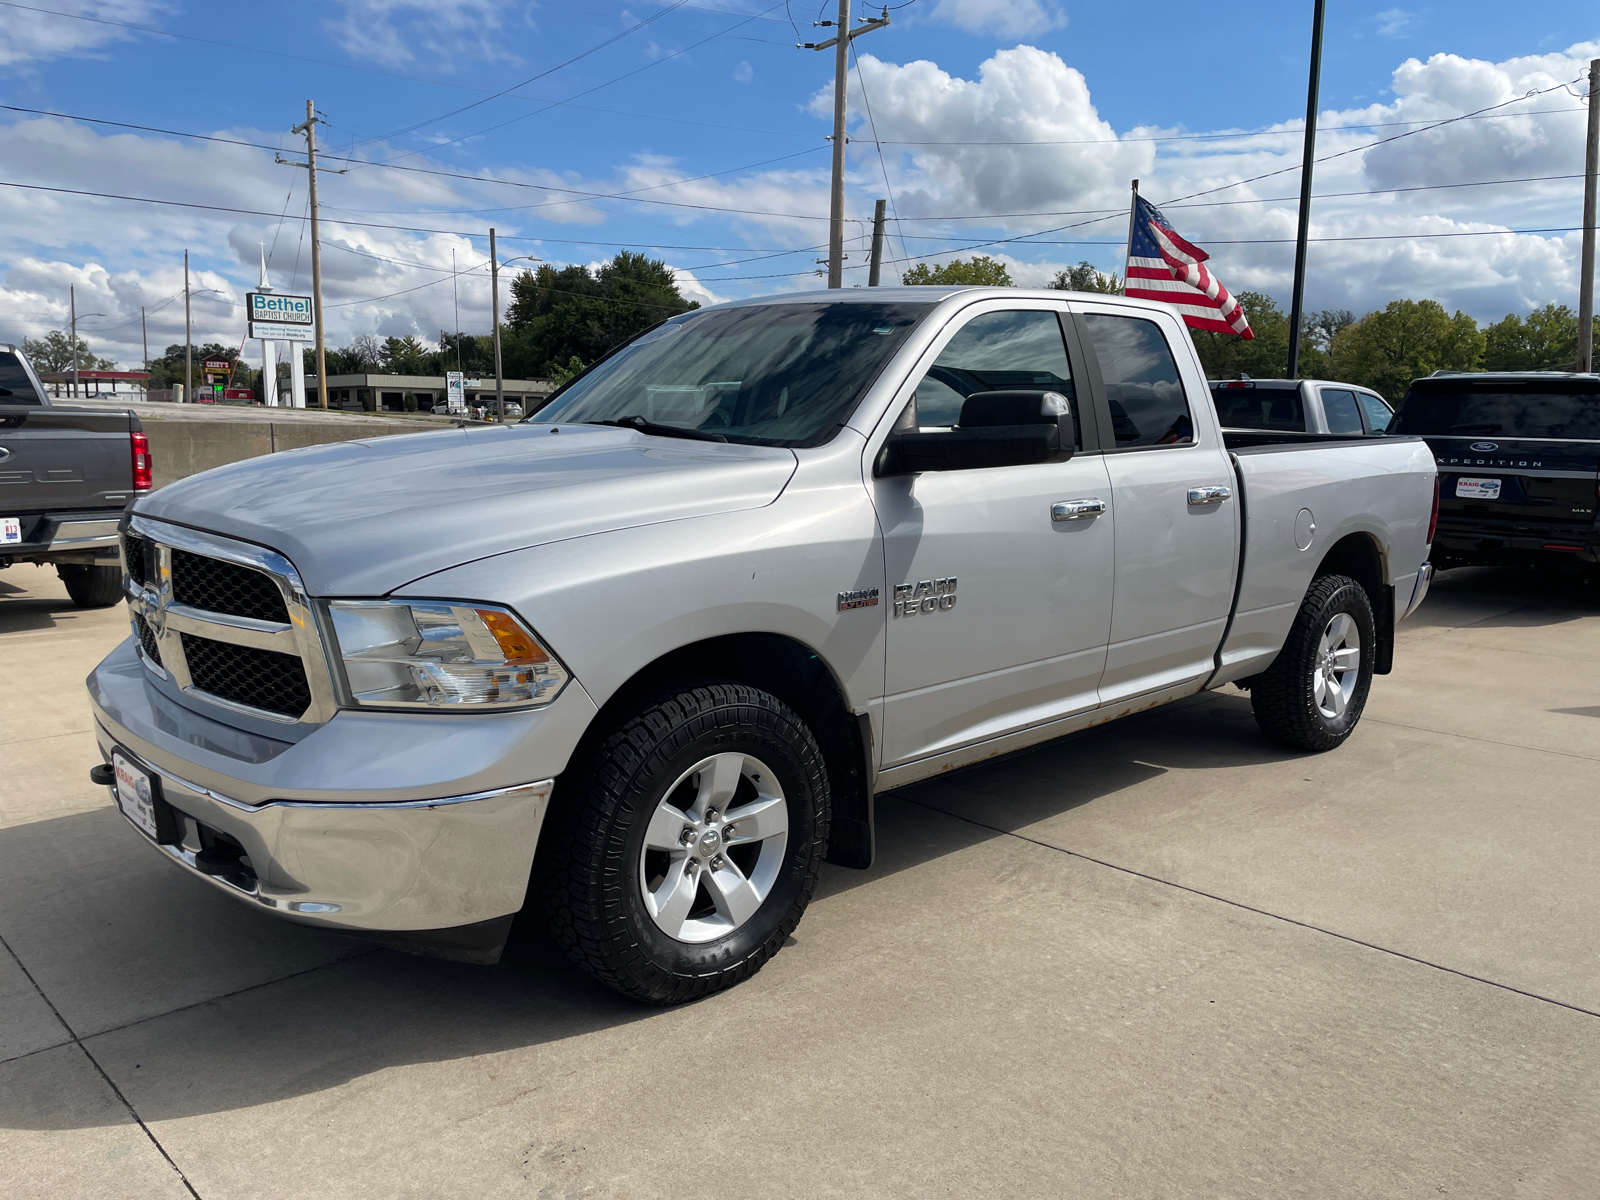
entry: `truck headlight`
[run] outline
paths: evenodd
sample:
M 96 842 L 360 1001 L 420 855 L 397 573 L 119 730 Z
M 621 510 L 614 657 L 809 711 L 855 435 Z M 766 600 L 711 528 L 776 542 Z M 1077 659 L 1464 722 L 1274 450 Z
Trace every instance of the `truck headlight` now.
M 536 706 L 552 702 L 569 678 L 567 671 L 511 611 L 493 606 L 442 601 L 361 601 L 332 601 L 328 607 L 352 698 L 361 706 L 433 709 L 461 706 Z

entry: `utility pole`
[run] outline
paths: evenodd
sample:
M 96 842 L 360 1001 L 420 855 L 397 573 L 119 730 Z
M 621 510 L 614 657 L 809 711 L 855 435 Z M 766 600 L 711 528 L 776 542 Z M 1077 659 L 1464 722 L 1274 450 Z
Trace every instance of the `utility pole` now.
M 1597 202 L 1597 174 L 1600 170 L 1600 58 L 1590 62 L 1589 79 L 1582 242 L 1581 253 L 1577 371 L 1590 372 L 1595 369 L 1593 335 Z
M 498 260 L 495 228 L 489 229 L 491 257 L 493 343 L 496 386 L 497 420 L 504 424 L 503 376 L 501 352 L 500 313 L 498 290 Z
M 78 341 L 76 333 L 75 286 L 69 286 L 69 309 L 70 339 L 72 358 L 72 385 L 71 396 L 76 397 L 79 385 L 79 368 Z
M 189 266 L 189 253 L 187 248 L 184 253 L 185 340 L 185 380 L 184 403 L 192 403 L 192 335 Z
M 875 206 L 869 266 L 868 287 L 876 287 L 880 285 L 881 268 L 884 234 L 886 200 L 877 199 Z
M 143 348 L 143 368 L 148 374 L 150 363 L 148 349 L 148 342 L 145 306 L 141 306 L 141 332 Z M 146 381 L 146 391 L 148 391 L 148 381 Z
M 1287 377 L 1293 379 L 1299 378 L 1298 363 L 1300 348 L 1304 290 L 1313 176 L 1322 50 L 1325 0 L 1315 0 L 1308 91 L 1307 111 L 1304 137 L 1293 291 L 1290 317 Z
M 318 123 L 328 123 L 317 114 L 312 99 L 306 100 L 306 121 L 291 128 L 290 132 L 304 135 L 307 143 L 307 162 L 303 163 L 285 159 L 279 154 L 275 159 L 277 163 L 300 167 L 309 171 L 309 208 L 312 242 L 313 304 L 314 308 L 316 360 L 320 407 L 327 410 L 329 390 L 326 367 L 320 256 L 319 207 L 317 187 L 317 174 L 315 128 Z M 336 174 L 345 174 L 348 169 L 331 171 Z
M 458 373 L 462 372 L 461 337 L 459 310 L 458 279 L 456 256 L 456 250 L 452 247 L 452 286 L 455 318 L 454 323 L 456 356 Z
M 846 137 L 848 51 L 851 41 L 864 34 L 888 26 L 891 22 L 884 7 L 879 18 L 863 18 L 860 28 L 850 29 L 851 0 L 839 0 L 837 22 L 813 22 L 818 27 L 836 26 L 838 32 L 834 37 L 819 43 L 800 43 L 799 47 L 819 51 L 835 48 L 834 122 L 829 236 L 828 285 L 830 289 L 842 287 L 844 203 L 844 180 Z

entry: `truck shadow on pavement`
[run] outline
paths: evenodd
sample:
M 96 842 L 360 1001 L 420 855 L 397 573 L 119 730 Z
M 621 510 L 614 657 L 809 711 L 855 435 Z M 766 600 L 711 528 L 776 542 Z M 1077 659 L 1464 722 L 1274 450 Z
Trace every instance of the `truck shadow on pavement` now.
M 489 968 L 416 958 L 258 914 L 163 864 L 109 808 L 0 830 L 0 930 L 112 1080 L 147 1122 L 232 1111 L 335 1089 L 390 1068 L 476 1057 L 560 1042 L 635 1023 L 667 1020 L 662 1036 L 674 1036 L 673 1011 L 633 1004 L 573 969 L 535 921 L 521 923 L 501 965 Z M 1265 741 L 1255 728 L 1246 696 L 1232 693 L 1207 695 L 880 797 L 879 863 L 867 872 L 825 867 L 818 904 L 1047 818 L 1087 805 L 1175 768 L 1217 768 L 1298 757 Z M 49 1086 L 31 1085 L 26 1064 L 53 1052 L 46 1046 L 0 1065 L 0 1129 L 60 1129 L 121 1122 L 117 1105 L 96 1110 L 56 1101 Z M 701 1003 L 734 1003 L 756 983 Z M 68 898 L 59 894 L 62 878 L 79 875 Z
M 1600 582 L 1574 573 L 1487 567 L 1463 567 L 1437 574 L 1422 608 L 1400 628 L 1401 637 L 1427 627 L 1532 628 L 1556 625 L 1593 615 L 1600 610 Z
M 35 589 L 19 586 L 0 575 L 0 637 L 7 633 L 50 629 L 65 621 L 72 621 L 83 611 L 64 595 L 59 598 L 40 597 Z M 28 568 L 28 563 L 8 569 L 19 573 Z

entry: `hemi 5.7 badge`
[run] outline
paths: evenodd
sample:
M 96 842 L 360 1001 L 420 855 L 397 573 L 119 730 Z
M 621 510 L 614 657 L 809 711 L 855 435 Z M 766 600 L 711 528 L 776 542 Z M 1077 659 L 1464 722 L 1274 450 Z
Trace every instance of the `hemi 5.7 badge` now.
M 861 608 L 878 606 L 880 593 L 878 587 L 846 591 L 842 591 L 837 594 L 837 608 L 840 612 Z

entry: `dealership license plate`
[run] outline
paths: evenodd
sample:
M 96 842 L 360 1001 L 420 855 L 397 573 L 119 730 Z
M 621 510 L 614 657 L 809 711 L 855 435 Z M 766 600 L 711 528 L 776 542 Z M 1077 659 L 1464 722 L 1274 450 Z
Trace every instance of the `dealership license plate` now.
M 119 753 L 113 752 L 113 764 L 117 802 L 124 815 L 134 824 L 153 839 L 158 837 L 155 797 L 152 782 L 148 774 L 133 764 Z
M 0 518 L 0 545 L 20 543 L 22 539 L 20 522 L 20 518 L 12 517 Z
M 1483 478 L 1459 477 L 1456 483 L 1455 496 L 1458 498 L 1480 500 L 1495 500 L 1500 497 L 1502 482 L 1499 478 Z

